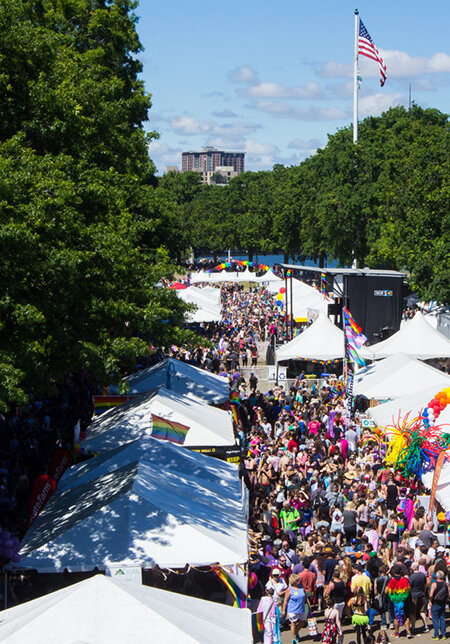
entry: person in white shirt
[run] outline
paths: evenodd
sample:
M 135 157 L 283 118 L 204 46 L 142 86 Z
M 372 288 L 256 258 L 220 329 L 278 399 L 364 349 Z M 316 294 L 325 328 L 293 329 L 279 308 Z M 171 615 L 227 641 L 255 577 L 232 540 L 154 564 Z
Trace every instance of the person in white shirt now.
M 279 608 L 281 607 L 284 600 L 284 596 L 287 588 L 287 585 L 283 578 L 280 575 L 280 570 L 276 568 L 273 569 L 270 577 L 266 585 L 266 590 L 271 588 L 275 591 L 273 596 Z

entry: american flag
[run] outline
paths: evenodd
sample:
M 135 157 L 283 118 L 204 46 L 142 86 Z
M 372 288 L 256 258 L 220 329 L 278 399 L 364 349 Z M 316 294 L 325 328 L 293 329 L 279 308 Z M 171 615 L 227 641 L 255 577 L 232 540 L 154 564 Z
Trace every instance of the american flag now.
M 387 69 L 369 33 L 361 20 L 359 21 L 359 27 L 358 53 L 367 57 L 379 63 L 381 79 L 380 77 L 380 85 L 383 87 L 385 83 L 387 74 L 386 73 Z

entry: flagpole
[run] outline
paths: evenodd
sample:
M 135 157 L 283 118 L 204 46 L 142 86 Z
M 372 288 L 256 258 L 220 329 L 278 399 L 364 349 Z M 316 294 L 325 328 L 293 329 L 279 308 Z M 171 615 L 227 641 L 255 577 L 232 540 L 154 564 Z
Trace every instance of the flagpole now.
M 356 143 L 358 139 L 358 50 L 359 28 L 359 13 L 358 9 L 355 9 L 355 30 L 354 53 L 354 75 L 353 92 L 354 90 L 353 99 L 353 142 Z

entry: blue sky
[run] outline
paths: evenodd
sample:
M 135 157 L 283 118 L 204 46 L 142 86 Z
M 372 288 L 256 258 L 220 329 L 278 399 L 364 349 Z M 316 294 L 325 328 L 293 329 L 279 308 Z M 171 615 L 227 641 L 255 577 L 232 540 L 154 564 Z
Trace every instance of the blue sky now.
M 181 152 L 207 145 L 246 153 L 246 170 L 272 169 L 274 163 L 296 165 L 327 143 L 327 136 L 352 123 L 352 67 L 354 47 L 354 11 L 357 5 L 363 21 L 387 65 L 387 81 L 382 89 L 379 83 L 379 70 L 376 63 L 360 56 L 359 66 L 363 79 L 359 96 L 359 120 L 368 115 L 378 115 L 391 106 L 408 104 L 409 82 L 412 89 L 412 100 L 424 107 L 433 107 L 448 113 L 450 94 L 450 59 L 449 48 L 450 4 L 448 0 L 418 1 L 390 0 L 351 2 L 347 0 L 323 0 L 320 4 L 304 0 L 248 0 L 217 2 L 198 0 L 141 0 L 136 12 L 140 18 L 137 28 L 144 50 L 140 55 L 144 67 L 143 78 L 153 103 L 147 128 L 158 132 L 161 138 L 150 145 L 150 154 L 161 175 L 169 164 L 181 166 Z

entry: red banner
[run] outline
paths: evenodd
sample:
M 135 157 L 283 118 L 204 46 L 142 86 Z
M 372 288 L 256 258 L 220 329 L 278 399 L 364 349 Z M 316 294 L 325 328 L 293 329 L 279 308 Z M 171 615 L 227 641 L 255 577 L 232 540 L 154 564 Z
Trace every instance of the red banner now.
M 63 448 L 60 448 L 55 451 L 49 469 L 49 477 L 53 479 L 56 485 L 57 484 L 68 467 L 72 464 L 73 460 L 72 456 L 69 451 Z
M 32 524 L 43 508 L 52 494 L 56 486 L 55 481 L 47 475 L 41 475 L 36 478 L 30 497 L 28 516 L 28 527 Z

